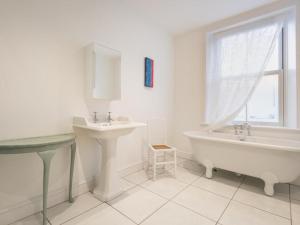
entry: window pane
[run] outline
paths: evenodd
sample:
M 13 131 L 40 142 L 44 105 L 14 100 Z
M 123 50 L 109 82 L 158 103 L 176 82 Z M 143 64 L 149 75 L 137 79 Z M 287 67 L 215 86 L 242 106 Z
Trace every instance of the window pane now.
M 269 63 L 268 63 L 265 71 L 277 70 L 280 69 L 281 66 L 279 54 L 280 49 L 279 46 L 280 38 L 278 38 L 277 42 L 276 40 L 276 44 L 274 50 L 274 51 L 269 61 Z
M 248 121 L 263 122 L 279 122 L 279 90 L 278 85 L 279 79 L 279 75 L 271 75 L 267 76 L 264 76 L 261 81 L 247 105 L 248 115 Z

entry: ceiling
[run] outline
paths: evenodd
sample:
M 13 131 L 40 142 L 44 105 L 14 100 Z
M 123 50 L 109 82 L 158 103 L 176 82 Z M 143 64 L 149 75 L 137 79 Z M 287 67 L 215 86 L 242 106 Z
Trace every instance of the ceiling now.
M 272 2 L 277 0 L 123 0 L 137 15 L 142 16 L 170 32 L 174 34 L 182 33 L 189 30 L 226 18 Z

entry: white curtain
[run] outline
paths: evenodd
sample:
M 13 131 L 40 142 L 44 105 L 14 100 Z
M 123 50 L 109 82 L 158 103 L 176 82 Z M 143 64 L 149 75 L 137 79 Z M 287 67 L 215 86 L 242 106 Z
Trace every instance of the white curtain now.
M 275 42 L 278 37 L 283 25 L 283 17 L 280 16 L 234 28 L 222 32 L 214 33 L 208 35 L 207 58 L 206 91 L 206 121 L 209 125 L 208 130 L 214 130 L 220 128 L 235 118 L 245 105 L 251 96 L 263 75 L 266 67 L 275 47 Z

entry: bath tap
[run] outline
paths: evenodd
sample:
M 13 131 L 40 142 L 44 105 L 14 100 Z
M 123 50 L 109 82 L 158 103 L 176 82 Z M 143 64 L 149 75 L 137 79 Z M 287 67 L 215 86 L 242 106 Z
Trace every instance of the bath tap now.
M 109 124 L 110 125 L 111 125 L 112 119 L 111 112 L 108 112 L 107 121 Z
M 245 141 L 247 136 L 251 136 L 251 127 L 249 123 L 247 122 L 246 122 L 242 124 L 238 124 L 234 125 L 235 136 L 236 135 L 238 136 L 240 141 Z M 247 130 L 247 134 L 246 132 Z
M 243 125 L 243 131 L 245 132 L 247 129 L 247 136 L 251 136 L 251 125 L 247 122 L 246 121 Z
M 94 112 L 93 122 L 96 123 L 98 122 L 97 116 L 97 112 Z
M 239 131 L 239 129 L 238 125 L 234 125 L 234 131 L 235 135 L 238 135 Z

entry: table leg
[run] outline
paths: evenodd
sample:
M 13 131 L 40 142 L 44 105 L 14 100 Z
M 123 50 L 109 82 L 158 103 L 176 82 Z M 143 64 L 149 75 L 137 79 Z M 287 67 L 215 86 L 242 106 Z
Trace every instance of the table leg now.
M 56 150 L 50 150 L 52 151 L 48 151 L 38 152 L 38 154 L 43 161 L 43 225 L 46 225 L 47 223 L 47 209 L 48 191 L 48 187 L 49 177 L 50 167 L 51 161 L 56 152 Z
M 72 192 L 73 178 L 74 169 L 74 165 L 76 150 L 76 143 L 73 143 L 71 146 L 71 156 L 70 171 L 69 188 L 69 201 L 71 204 L 74 200 L 72 196 Z

